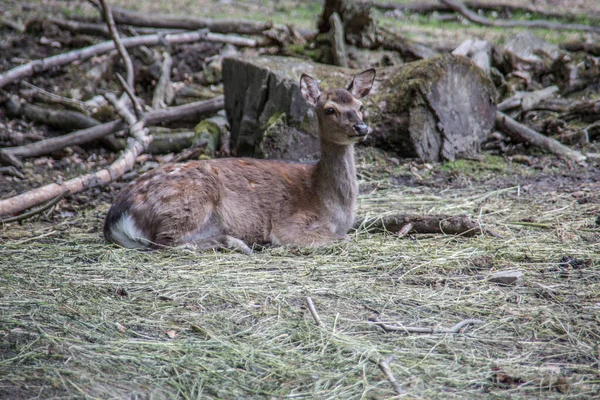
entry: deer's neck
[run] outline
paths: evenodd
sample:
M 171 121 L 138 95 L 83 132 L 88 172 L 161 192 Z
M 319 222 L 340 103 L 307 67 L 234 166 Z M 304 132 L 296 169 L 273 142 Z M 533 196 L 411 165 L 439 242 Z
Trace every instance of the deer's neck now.
M 334 225 L 334 229 L 341 235 L 345 235 L 353 222 L 357 193 L 356 171 L 354 161 L 354 145 L 341 145 L 321 140 L 321 158 L 316 167 L 315 176 L 315 184 L 319 198 L 322 203 L 323 210 Z

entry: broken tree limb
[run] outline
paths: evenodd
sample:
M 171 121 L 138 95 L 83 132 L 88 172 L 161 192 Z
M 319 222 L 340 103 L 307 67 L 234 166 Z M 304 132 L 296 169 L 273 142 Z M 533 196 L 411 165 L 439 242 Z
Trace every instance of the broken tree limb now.
M 0 88 L 28 76 L 76 61 L 82 61 L 98 55 L 103 54 L 115 49 L 114 41 L 106 41 L 99 44 L 49 57 L 44 59 L 36 60 L 14 68 L 0 75 Z M 150 46 L 154 45 L 186 43 L 203 40 L 224 43 L 231 43 L 237 46 L 257 46 L 257 40 L 243 38 L 235 36 L 207 33 L 205 29 L 200 31 L 168 34 L 157 34 L 133 37 L 123 39 L 122 42 L 125 48 L 134 47 L 143 45 Z
M 59 104 L 89 116 L 91 112 L 91 107 L 88 107 L 84 102 L 69 98 L 64 97 L 47 91 L 25 81 L 21 81 L 21 85 L 28 89 L 21 89 L 21 95 L 31 98 L 35 98 L 48 103 Z
M 177 15 L 155 14 L 145 14 L 116 7 L 112 7 L 112 11 L 116 22 L 123 24 L 141 27 L 149 27 L 169 29 L 179 29 L 192 30 L 207 29 L 212 32 L 219 33 L 254 34 L 260 34 L 264 31 L 269 29 L 273 26 L 271 22 L 259 22 L 247 20 L 215 20 L 211 19 Z
M 578 162 L 586 162 L 586 157 L 581 152 L 568 148 L 559 142 L 553 139 L 539 133 L 519 123 L 502 112 L 498 111 L 496 114 L 496 124 L 499 130 L 516 140 L 525 142 L 560 156 L 568 158 Z
M 392 386 L 394 390 L 397 395 L 401 395 L 405 394 L 405 392 L 400 384 L 396 379 L 390 366 L 389 363 L 393 357 L 388 357 L 390 358 L 381 359 L 378 364 L 380 368 L 385 375 Z
M 102 24 L 93 23 L 69 20 L 61 19 L 52 17 L 48 17 L 44 19 L 62 29 L 68 30 L 73 33 L 78 33 L 101 36 L 106 37 L 111 35 L 106 25 Z M 43 20 L 40 20 L 41 23 Z
M 529 111 L 535 108 L 540 103 L 550 97 L 560 89 L 556 86 L 551 86 L 537 91 L 529 92 L 524 92 L 518 91 L 511 97 L 498 104 L 497 110 L 504 111 L 515 108 L 520 107 L 525 111 Z
M 170 77 L 172 64 L 172 58 L 169 53 L 163 51 L 163 62 L 161 66 L 161 74 L 159 79 L 154 90 L 152 102 L 152 108 L 154 109 L 165 108 L 170 102 L 169 97 L 172 101 L 173 95 L 173 90 L 171 85 L 171 81 Z
M 314 319 L 317 326 L 322 327 L 324 325 L 319 315 L 313 302 L 311 297 L 307 296 L 306 298 L 306 302 L 309 310 L 311 314 Z
M 111 9 L 108 5 L 106 0 L 99 0 L 102 7 L 103 16 L 106 22 L 112 39 L 115 45 L 115 47 L 120 55 L 124 63 L 126 72 L 126 81 L 128 86 L 133 89 L 134 87 L 134 76 L 133 63 L 120 38 L 117 29 L 111 10 Z
M 23 117 L 29 120 L 44 124 L 66 131 L 71 131 L 77 129 L 84 129 L 99 125 L 99 121 L 82 113 L 75 111 L 54 109 L 36 106 L 22 101 L 16 96 L 11 96 L 6 103 L 6 107 L 10 115 L 18 117 Z
M 127 128 L 127 126 L 123 121 L 119 120 L 110 122 L 61 136 L 47 139 L 21 146 L 5 148 L 1 151 L 6 155 L 14 157 L 34 157 L 54 152 L 62 149 L 68 146 L 78 145 L 99 139 L 110 134 Z M 214 113 L 224 108 L 224 97 L 220 96 L 213 99 L 204 101 L 191 103 L 181 106 L 158 110 L 148 112 L 145 116 L 147 125 L 155 125 L 180 120 L 199 119 L 206 114 Z
M 458 323 L 450 328 L 438 328 L 416 327 L 411 327 L 387 324 L 381 321 L 377 317 L 373 317 L 368 320 L 376 324 L 377 325 L 387 332 L 419 333 L 427 333 L 425 334 L 435 333 L 454 334 L 459 333 L 465 327 L 470 325 L 481 324 L 485 322 L 483 320 L 475 319 L 466 319 Z
M 419 215 L 411 215 L 396 214 L 392 215 L 371 218 L 360 218 L 355 221 L 352 228 L 357 231 L 378 232 L 384 231 L 395 232 L 403 231 L 406 226 L 410 224 L 412 228 L 410 232 L 419 233 L 449 234 L 454 235 L 472 236 L 484 233 L 494 236 L 498 235 L 484 228 L 477 222 L 472 220 L 467 216 L 429 215 L 425 216 Z
M 32 217 L 41 213 L 51 208 L 60 202 L 65 196 L 69 192 L 65 191 L 66 192 L 61 193 L 52 200 L 46 204 L 38 208 L 14 217 L 9 217 L 4 219 L 0 219 L 0 224 L 15 222 L 19 222 Z
M 554 11 L 545 8 L 520 4 L 513 4 L 505 2 L 496 2 L 472 0 L 466 0 L 463 5 L 472 9 L 486 11 L 529 13 L 538 15 L 547 18 L 553 18 L 574 21 L 578 21 L 592 18 L 598 20 L 600 19 L 600 15 L 588 14 L 584 15 L 567 12 L 563 10 L 558 11 Z M 433 2 L 419 1 L 412 3 L 399 4 L 395 3 L 383 3 L 374 1 L 370 4 L 375 8 L 385 11 L 396 10 L 422 14 L 426 14 L 434 12 L 443 12 L 452 11 L 452 8 L 437 1 Z
M 512 21 L 499 19 L 497 20 L 491 20 L 481 16 L 467 8 L 464 3 L 459 0 L 439 0 L 444 4 L 451 8 L 462 15 L 471 22 L 485 26 L 504 27 L 517 27 L 540 28 L 555 30 L 574 30 L 598 33 L 600 33 L 600 27 L 578 24 L 566 24 L 549 21 L 537 20 L 522 21 L 518 20 Z

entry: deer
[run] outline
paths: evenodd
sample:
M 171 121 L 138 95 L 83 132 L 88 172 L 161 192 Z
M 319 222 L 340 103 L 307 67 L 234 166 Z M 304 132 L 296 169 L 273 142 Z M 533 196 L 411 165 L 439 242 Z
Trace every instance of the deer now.
M 375 79 L 375 69 L 368 69 L 355 76 L 347 87 L 321 91 L 317 80 L 304 73 L 300 79 L 300 93 L 317 115 L 321 155 L 318 162 L 310 164 L 248 158 L 224 158 L 168 164 L 146 173 L 135 180 L 118 195 L 107 214 L 103 230 L 105 239 L 125 248 L 191 247 L 201 251 L 227 249 L 250 255 L 255 245 L 285 245 L 301 247 L 315 247 L 349 239 L 348 233 L 353 224 L 358 190 L 354 157 L 354 145 L 367 137 L 369 129 L 363 119 L 364 106 L 360 100 L 369 94 Z

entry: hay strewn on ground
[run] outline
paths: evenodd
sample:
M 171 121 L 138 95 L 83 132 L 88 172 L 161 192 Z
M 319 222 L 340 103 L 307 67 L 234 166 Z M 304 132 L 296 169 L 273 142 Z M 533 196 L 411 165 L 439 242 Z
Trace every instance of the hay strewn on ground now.
M 594 221 L 598 212 L 598 201 L 577 201 L 569 192 L 527 193 L 522 186 L 507 184 L 495 190 L 475 182 L 461 189 L 389 184 L 364 157 L 359 166 L 363 190 L 360 214 L 376 214 L 393 209 L 429 213 L 467 214 L 478 217 L 504 236 L 464 238 L 438 235 L 398 238 L 393 235 L 357 233 L 349 242 L 315 250 L 272 247 L 249 257 L 233 253 L 197 254 L 191 251 L 138 252 L 105 245 L 99 233 L 105 209 L 91 211 L 53 226 L 39 222 L 5 228 L 0 252 L 0 398 L 228 398 L 291 397 L 328 399 L 390 398 L 395 392 L 377 363 L 387 357 L 394 375 L 410 398 L 473 398 L 477 396 L 523 398 L 591 398 L 599 394 L 598 355 L 600 300 L 600 233 Z M 368 321 L 375 314 L 383 321 L 402 326 L 449 327 L 468 317 L 485 320 L 459 334 L 417 334 L 387 333 Z M 517 270 L 524 272 L 524 285 L 504 287 L 485 280 L 492 271 Z M 306 306 L 306 295 L 311 297 L 325 326 L 317 327 Z M 584 192 L 594 200 L 597 192 Z

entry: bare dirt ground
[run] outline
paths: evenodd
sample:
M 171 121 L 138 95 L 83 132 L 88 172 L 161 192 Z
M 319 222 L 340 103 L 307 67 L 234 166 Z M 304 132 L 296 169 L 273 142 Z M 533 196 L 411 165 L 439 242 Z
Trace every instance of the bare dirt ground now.
M 395 394 L 379 363 L 386 359 L 408 398 L 597 398 L 600 394 L 600 358 L 600 162 L 591 159 L 584 167 L 520 145 L 513 154 L 483 156 L 483 160 L 425 165 L 366 147 L 358 148 L 359 215 L 384 215 L 389 212 L 467 214 L 501 235 L 466 238 L 444 235 L 353 234 L 351 241 L 319 249 L 267 248 L 251 256 L 229 253 L 198 254 L 192 251 L 136 252 L 107 245 L 101 237 L 102 219 L 116 193 L 132 178 L 160 162 L 161 158 L 145 157 L 132 174 L 106 188 L 90 190 L 61 201 L 53 211 L 22 223 L 3 226 L 0 232 L 0 398 L 159 398 L 391 398 Z M 174 0 L 167 3 L 114 1 L 110 4 L 156 12 L 271 19 L 309 27 L 321 10 L 320 2 L 247 2 Z M 0 198 L 96 169 L 112 161 L 118 154 L 93 145 L 25 161 L 26 180 L 0 175 Z M 63 51 L 30 36 L 20 37 L 2 30 L 0 42 L 12 44 L 0 56 L 0 71 L 11 68 L 18 59 L 38 58 Z M 17 145 L 58 134 L 50 128 L 10 117 L 0 107 L 0 146 Z M 81 2 L 7 2 L 0 5 L 0 12 L 22 16 L 59 11 L 85 15 L 93 10 Z M 46 73 L 29 80 L 37 86 L 64 93 L 81 85 L 81 72 L 76 68 Z M 449 327 L 469 317 L 483 321 L 456 334 L 386 332 L 368 320 L 374 317 L 396 326 Z M 567 1 L 532 1 L 536 6 L 576 12 L 600 12 L 597 0 Z M 402 25 L 404 29 L 430 36 L 448 29 L 436 22 L 395 22 L 382 15 L 385 23 Z M 467 26 L 446 32 L 443 40 L 463 38 L 473 34 L 496 37 L 509 33 Z M 503 286 L 489 279 L 497 271 L 520 271 L 523 275 L 516 285 Z M 306 305 L 307 295 L 313 299 L 324 325 L 318 328 Z M 598 142 L 583 150 L 599 152 Z M 585 37 L 573 31 L 564 35 Z

